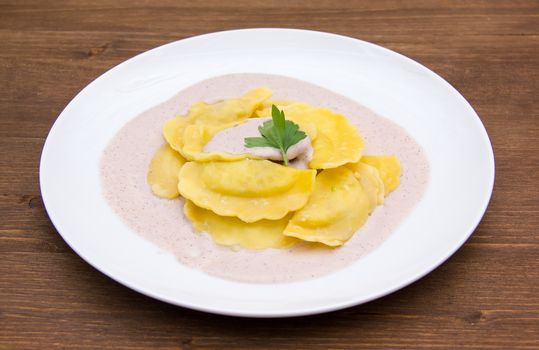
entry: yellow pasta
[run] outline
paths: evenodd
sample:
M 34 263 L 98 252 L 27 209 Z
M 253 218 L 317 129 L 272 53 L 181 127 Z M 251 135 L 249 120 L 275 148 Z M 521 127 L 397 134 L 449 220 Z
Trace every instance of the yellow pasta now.
M 290 100 L 270 100 L 271 90 L 262 87 L 251 90 L 242 96 L 210 104 L 198 102 L 191 105 L 186 116 L 181 116 L 168 120 L 163 127 L 163 134 L 168 144 L 158 150 L 150 163 L 147 180 L 156 196 L 172 199 L 181 195 L 186 199 L 184 213 L 197 232 L 207 232 L 218 245 L 251 249 L 284 248 L 301 241 L 313 242 L 330 247 L 338 247 L 350 239 L 366 221 L 370 213 L 385 201 L 385 196 L 399 186 L 402 169 L 396 156 L 363 156 L 364 141 L 356 128 L 348 122 L 346 117 L 328 109 Z M 231 154 L 223 152 L 204 152 L 204 147 L 219 131 L 236 126 L 248 118 L 271 117 L 272 104 L 283 110 L 286 118 L 297 124 L 309 137 L 314 151 L 307 169 L 297 169 L 245 154 Z M 278 138 L 278 134 L 263 134 L 267 139 Z M 274 142 L 272 146 L 287 147 Z
M 179 196 L 178 185 L 178 176 L 181 168 L 185 162 L 184 158 L 167 144 L 162 146 L 155 154 L 150 163 L 146 181 L 149 183 L 154 194 L 161 197 L 171 199 L 175 198 Z
M 205 163 L 189 162 L 182 167 L 179 177 L 179 191 L 182 196 L 194 202 L 197 206 L 211 210 L 221 216 L 235 216 L 246 222 L 254 222 L 262 219 L 277 220 L 283 218 L 287 213 L 303 208 L 313 190 L 316 172 L 312 170 L 303 170 L 287 167 L 265 160 L 258 160 L 244 159 L 236 162 L 209 162 Z
M 382 155 L 380 156 L 364 156 L 361 158 L 361 162 L 368 164 L 378 169 L 381 178 L 384 184 L 385 192 L 386 195 L 395 190 L 399 186 L 401 173 L 402 172 L 400 162 L 396 156 L 392 155 Z
M 374 167 L 360 161 L 360 162 L 346 164 L 345 166 L 350 169 L 363 187 L 369 198 L 372 208 L 373 208 L 384 203 L 385 187 L 378 170 Z
M 240 123 L 253 115 L 255 110 L 260 107 L 263 102 L 271 96 L 272 92 L 266 88 L 257 88 L 248 92 L 244 95 L 238 98 L 225 100 L 212 104 L 207 104 L 203 102 L 199 102 L 192 105 L 189 109 L 187 116 L 179 116 L 171 119 L 166 122 L 163 129 L 163 135 L 172 148 L 178 151 L 188 160 L 206 161 L 220 159 L 230 160 L 217 151 L 213 154 L 204 154 L 203 149 L 204 145 L 208 141 L 219 131 L 231 127 Z M 245 158 L 245 156 L 231 158 L 234 159 Z
M 368 195 L 350 169 L 344 167 L 324 170 L 317 175 L 314 192 L 305 207 L 295 213 L 284 232 L 285 235 L 312 242 L 319 242 L 333 247 L 342 245 L 363 225 L 372 209 Z
M 290 214 L 279 220 L 261 220 L 251 223 L 247 223 L 235 217 L 223 216 L 218 215 L 209 210 L 198 207 L 190 201 L 187 200 L 184 207 L 184 212 L 186 216 L 191 222 L 196 231 L 208 233 L 217 244 L 232 247 L 240 246 L 244 248 L 251 249 L 281 248 L 290 246 L 298 241 L 291 237 L 284 236 L 283 232 L 290 218 Z
M 292 103 L 283 107 L 286 118 L 298 124 L 310 137 L 312 141 L 313 151 L 313 157 L 309 163 L 309 167 L 315 169 L 320 169 L 335 168 L 342 165 L 359 161 L 361 157 L 364 146 L 363 140 L 354 126 L 352 126 L 344 116 L 324 108 L 315 107 L 305 103 Z M 256 112 L 260 116 L 267 116 L 271 114 L 271 109 L 269 107 Z M 313 125 L 316 132 L 312 131 Z

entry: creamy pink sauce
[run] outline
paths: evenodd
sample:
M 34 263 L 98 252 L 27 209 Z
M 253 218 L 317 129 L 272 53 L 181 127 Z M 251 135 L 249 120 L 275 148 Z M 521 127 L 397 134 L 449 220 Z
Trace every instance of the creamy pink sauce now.
M 422 149 L 401 127 L 352 100 L 328 90 L 306 82 L 282 76 L 258 74 L 233 74 L 208 79 L 183 90 L 169 100 L 144 112 L 125 125 L 114 138 L 104 152 L 101 162 L 101 175 L 103 194 L 112 208 L 131 229 L 161 248 L 174 254 L 180 262 L 188 266 L 222 278 L 245 282 L 264 283 L 287 282 L 314 278 L 330 273 L 353 263 L 378 247 L 410 213 L 420 200 L 428 182 L 429 166 Z M 195 232 L 183 213 L 183 199 L 167 200 L 154 196 L 145 180 L 149 163 L 154 153 L 164 142 L 161 132 L 164 121 L 174 116 L 185 114 L 189 105 L 198 101 L 215 102 L 222 99 L 236 97 L 255 87 L 264 86 L 273 90 L 274 94 L 272 98 L 301 101 L 331 109 L 348 117 L 351 124 L 357 127 L 366 142 L 365 155 L 394 154 L 400 159 L 403 170 L 400 187 L 386 198 L 384 205 L 377 207 L 365 225 L 343 246 L 335 249 L 317 248 L 305 248 L 300 245 L 285 249 L 269 249 L 260 251 L 236 250 L 216 245 L 208 234 Z

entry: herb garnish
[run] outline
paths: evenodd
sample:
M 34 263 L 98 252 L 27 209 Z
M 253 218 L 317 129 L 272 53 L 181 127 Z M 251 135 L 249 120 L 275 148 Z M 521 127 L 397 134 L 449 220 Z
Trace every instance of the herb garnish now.
M 265 122 L 258 129 L 262 137 L 248 137 L 244 139 L 245 143 L 245 147 L 251 148 L 258 147 L 272 147 L 280 150 L 285 166 L 288 166 L 287 150 L 292 146 L 306 137 L 306 135 L 303 131 L 299 130 L 299 126 L 294 122 L 285 119 L 284 111 L 280 110 L 274 105 L 272 105 L 272 119 Z

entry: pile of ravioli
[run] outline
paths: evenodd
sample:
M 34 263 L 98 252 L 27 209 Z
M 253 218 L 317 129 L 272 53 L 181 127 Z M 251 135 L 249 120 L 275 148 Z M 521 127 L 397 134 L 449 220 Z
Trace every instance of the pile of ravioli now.
M 164 123 L 163 134 L 167 143 L 157 151 L 150 163 L 147 179 L 154 194 L 164 198 L 173 199 L 180 196 L 185 199 L 184 212 L 196 231 L 209 233 L 217 244 L 250 249 L 281 248 L 305 241 L 332 247 L 342 246 L 363 225 L 372 211 L 384 202 L 384 197 L 400 185 L 401 165 L 395 156 L 362 156 L 364 143 L 356 128 L 351 125 L 344 116 L 330 110 L 295 101 L 269 100 L 273 92 L 266 88 L 256 88 L 237 98 L 228 99 L 212 104 L 201 102 L 191 105 L 186 115 L 173 118 Z M 270 117 L 272 103 L 284 110 L 286 118 L 298 124 L 311 140 L 313 153 L 307 169 L 298 169 L 245 154 L 232 154 L 221 152 L 204 152 L 204 145 L 218 132 L 242 123 L 249 118 Z

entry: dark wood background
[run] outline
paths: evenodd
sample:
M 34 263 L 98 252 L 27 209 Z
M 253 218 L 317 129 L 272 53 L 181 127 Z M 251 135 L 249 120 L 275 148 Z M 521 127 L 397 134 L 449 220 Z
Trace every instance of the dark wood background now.
M 232 1 L 220 0 L 192 1 L 0 1 L 0 349 L 37 348 L 149 348 L 174 349 L 225 348 L 446 348 L 539 349 L 539 342 L 539 85 L 539 1 L 286 1 L 258 0 Z M 51 224 L 44 209 L 38 183 L 38 164 L 45 137 L 56 117 L 77 92 L 106 70 L 134 55 L 172 41 L 207 32 L 246 27 L 297 27 L 333 32 L 374 42 L 409 56 L 438 73 L 456 87 L 478 112 L 487 128 L 495 150 L 497 175 L 493 198 L 484 219 L 468 242 L 440 268 L 412 285 L 380 300 L 345 310 L 317 316 L 289 319 L 240 319 L 201 313 L 157 302 L 117 284 L 85 263 L 66 245 Z

